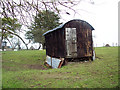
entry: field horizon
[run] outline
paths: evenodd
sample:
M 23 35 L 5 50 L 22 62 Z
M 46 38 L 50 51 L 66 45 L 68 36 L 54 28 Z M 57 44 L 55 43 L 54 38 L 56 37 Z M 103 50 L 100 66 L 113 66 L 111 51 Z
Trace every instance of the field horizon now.
M 46 57 L 46 51 L 44 50 L 31 50 L 11 51 L 3 51 L 2 54 L 2 88 L 116 88 L 120 87 L 120 85 L 118 85 L 118 50 L 119 52 L 118 47 L 97 47 L 96 49 L 95 47 L 96 56 L 96 60 L 92 61 L 84 62 L 73 62 L 66 65 L 59 69 L 51 69 L 45 66 L 44 64 Z

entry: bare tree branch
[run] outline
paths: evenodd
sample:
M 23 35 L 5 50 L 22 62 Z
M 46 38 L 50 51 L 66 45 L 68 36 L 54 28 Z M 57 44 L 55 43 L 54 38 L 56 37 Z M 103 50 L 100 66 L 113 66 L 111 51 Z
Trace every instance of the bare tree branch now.
M 58 9 L 58 5 L 60 8 L 60 6 L 70 10 L 74 11 L 75 15 L 77 13 L 72 7 L 80 3 L 81 0 L 75 1 L 77 0 L 47 0 L 49 1 L 41 0 L 16 0 L 18 1 L 14 0 L 1 0 L 1 6 L 3 13 L 2 11 L 2 16 L 5 17 L 11 17 L 19 19 L 19 21 L 20 23 L 25 25 L 29 25 L 32 20 L 33 16 L 35 16 L 37 12 L 40 13 L 41 13 L 41 10 L 51 10 L 59 14 L 60 14 L 61 11 L 59 7 Z
M 49 10 L 54 12 L 58 14 L 60 15 L 58 16 L 62 17 L 63 14 L 66 14 L 71 15 L 68 10 L 71 10 L 75 13 L 71 13 L 75 15 L 75 14 L 79 14 L 80 15 L 74 8 L 74 6 L 78 5 L 82 0 L 1 0 L 1 8 L 0 8 L 2 12 L 0 14 L 2 18 L 6 17 L 5 18 L 11 17 L 9 18 L 17 18 L 20 24 L 21 24 L 28 27 L 33 22 L 35 15 L 36 17 L 38 13 L 42 13 L 43 10 L 47 10 L 45 11 Z M 8 31 L 10 33 L 14 35 L 15 35 L 21 39 L 26 46 L 27 48 L 27 45 L 21 37 L 16 33 Z M 49 18 L 49 15 L 48 16 Z M 41 19 L 42 21 L 42 18 Z
M 10 31 L 4 28 L 1 29 L 4 30 L 11 34 L 16 36 L 22 40 L 22 41 L 25 45 L 28 50 L 28 47 L 24 40 L 17 34 Z

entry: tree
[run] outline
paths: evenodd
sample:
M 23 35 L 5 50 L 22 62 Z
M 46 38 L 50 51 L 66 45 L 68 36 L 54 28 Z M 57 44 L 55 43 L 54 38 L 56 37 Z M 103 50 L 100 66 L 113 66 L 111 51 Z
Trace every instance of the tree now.
M 45 33 L 45 32 L 54 28 L 61 24 L 60 22 L 59 24 L 59 21 L 60 17 L 56 14 L 54 12 L 50 11 L 46 10 L 48 11 L 41 11 L 43 12 L 38 14 L 34 17 L 34 21 L 29 28 L 31 30 L 27 32 L 26 35 L 27 39 L 32 40 L 35 42 L 40 43 L 44 45 L 44 41 L 45 43 L 43 33 Z
M 81 1 L 87 1 L 85 0 L 1 0 L 0 5 L 1 5 L 0 10 L 0 16 L 3 18 L 7 18 L 9 17 L 15 19 L 13 18 L 17 18 L 17 19 L 21 25 L 27 26 L 27 27 L 29 26 L 32 21 L 33 23 L 34 18 L 33 20 L 33 16 L 35 16 L 39 13 L 42 13 L 43 10 L 48 11 L 46 10 L 50 10 L 58 14 L 59 14 L 60 18 L 61 16 L 62 18 L 63 14 L 71 15 L 69 12 L 69 10 L 71 10 L 75 13 L 71 13 L 74 14 L 74 15 L 77 14 L 81 15 L 74 9 L 74 6 L 78 5 Z M 16 35 L 20 38 L 18 34 L 16 32 Z M 91 0 L 86 0 L 89 1 L 91 2 Z M 27 43 L 26 46 L 27 48 Z M 94 4 L 93 2 L 92 4 Z
M 28 20 L 32 21 L 32 19 L 33 21 L 32 16 L 34 16 L 38 13 L 40 13 L 44 10 L 50 10 L 60 15 L 61 12 L 63 16 L 63 12 L 64 14 L 68 14 L 69 12 L 65 10 L 69 10 L 67 9 L 74 11 L 75 14 L 79 12 L 76 12 L 76 10 L 72 8 L 81 2 L 81 0 L 1 0 L 1 10 L 2 12 L 0 14 L 1 16 L 6 17 L 11 17 L 16 18 L 23 24 L 28 26 L 29 23 Z M 60 8 L 64 8 L 64 10 L 62 9 Z
M 17 34 L 18 30 L 19 32 L 22 25 L 18 23 L 17 19 L 13 18 L 13 19 L 9 17 L 7 18 L 2 18 L 2 22 L 1 33 L 0 31 L 1 35 L 1 43 L 3 39 L 9 40 L 8 41 L 13 49 L 14 49 L 14 45 L 13 47 L 11 40 L 10 42 L 9 38 L 13 38 L 14 35 L 18 37 L 18 38 L 22 40 L 22 41 L 26 46 L 27 50 L 28 48 L 25 42 L 22 38 L 23 37 L 21 37 Z

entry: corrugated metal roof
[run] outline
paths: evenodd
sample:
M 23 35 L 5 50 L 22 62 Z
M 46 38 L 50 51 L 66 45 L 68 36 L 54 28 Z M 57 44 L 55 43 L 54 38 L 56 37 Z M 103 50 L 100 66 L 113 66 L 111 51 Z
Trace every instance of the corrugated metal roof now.
M 55 28 L 44 33 L 43 35 L 45 35 L 49 33 L 59 29 L 63 27 L 64 27 L 65 24 L 71 21 L 80 21 L 85 23 L 89 25 L 92 31 L 93 30 L 95 29 L 87 22 L 83 20 L 78 19 L 74 19 L 72 20 L 71 20 L 63 24 L 62 24 Z
M 44 35 L 51 32 L 61 28 L 65 25 L 63 24 L 62 24 L 57 27 L 44 33 L 43 35 Z

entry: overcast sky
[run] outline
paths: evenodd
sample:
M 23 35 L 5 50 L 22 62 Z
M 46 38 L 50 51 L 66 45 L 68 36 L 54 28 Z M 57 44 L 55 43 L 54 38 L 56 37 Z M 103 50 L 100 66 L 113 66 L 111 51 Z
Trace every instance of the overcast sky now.
M 66 9 L 67 13 L 68 11 L 70 15 L 66 14 L 62 14 L 62 19 L 60 21 L 64 23 L 70 20 L 75 19 L 79 19 L 87 21 L 88 23 L 92 25 L 95 29 L 93 32 L 93 37 L 94 35 L 93 39 L 94 45 L 95 47 L 97 43 L 97 47 L 102 46 L 103 46 L 103 42 L 104 44 L 108 44 L 113 45 L 113 42 L 115 46 L 117 42 L 118 44 L 118 3 L 120 0 L 81 0 L 81 2 L 76 6 L 73 8 L 75 9 L 77 13 L 74 16 L 74 12 L 68 9 Z M 64 8 L 60 7 L 58 7 L 62 10 L 66 10 Z M 35 44 L 37 45 L 33 45 L 36 47 L 38 47 L 38 44 Z M 22 37 L 26 37 L 22 34 L 21 33 Z M 21 47 L 25 47 L 24 45 Z M 29 47 L 31 46 L 30 44 Z M 25 41 L 27 41 L 26 39 Z M 24 28 L 25 30 L 25 27 Z
M 96 46 L 97 43 L 97 46 L 103 46 L 103 42 L 105 44 L 109 43 L 108 44 L 112 45 L 114 42 L 114 46 L 117 42 L 118 44 L 118 1 L 120 1 L 120 0 L 91 0 L 91 3 L 90 0 L 85 0 L 81 1 L 76 7 L 74 7 L 79 14 L 76 14 L 75 17 L 73 12 L 68 10 L 68 11 L 70 14 L 71 15 L 67 15 L 67 14 L 62 16 L 63 19 L 64 17 L 64 20 L 60 20 L 64 22 L 71 20 L 72 19 L 81 19 L 86 21 L 92 25 L 95 29 L 93 32 L 94 40 L 94 45 Z

